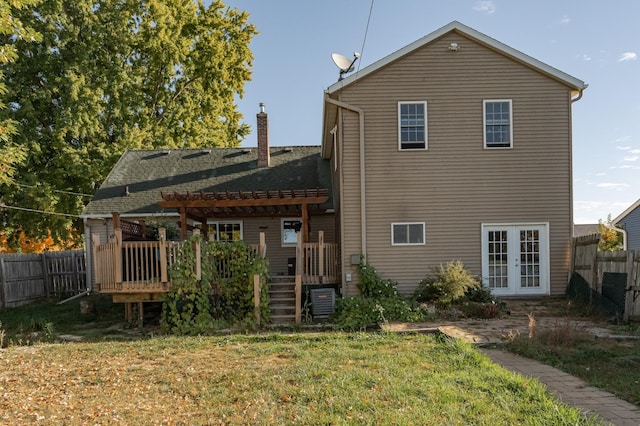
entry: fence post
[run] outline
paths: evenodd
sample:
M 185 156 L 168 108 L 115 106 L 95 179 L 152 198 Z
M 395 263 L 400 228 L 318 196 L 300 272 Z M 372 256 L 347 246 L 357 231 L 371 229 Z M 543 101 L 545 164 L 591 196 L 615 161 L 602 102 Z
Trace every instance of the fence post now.
M 162 283 L 166 283 L 168 281 L 167 262 L 166 237 L 166 228 L 158 228 L 159 238 L 159 257 L 161 280 Z
M 44 250 L 41 257 L 42 261 L 43 275 L 44 287 L 47 299 L 51 296 L 52 290 L 52 284 L 53 284 L 50 280 L 48 265 L 48 261 L 47 256 L 48 252 Z
M 635 293 L 634 288 L 634 281 L 635 255 L 635 251 L 629 250 L 627 253 L 627 261 L 626 268 L 627 280 L 625 286 L 625 305 L 623 315 L 623 322 L 628 322 L 630 318 L 631 313 L 634 307 L 634 297 Z
M 260 326 L 261 319 L 260 306 L 260 278 L 260 274 L 254 274 L 253 278 L 254 296 L 254 313 L 256 321 L 257 326 Z

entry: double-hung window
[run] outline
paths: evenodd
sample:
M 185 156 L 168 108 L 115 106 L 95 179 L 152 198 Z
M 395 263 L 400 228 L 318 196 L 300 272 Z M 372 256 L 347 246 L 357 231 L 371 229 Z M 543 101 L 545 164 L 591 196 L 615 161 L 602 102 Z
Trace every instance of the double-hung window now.
M 404 245 L 425 245 L 425 222 L 410 222 L 408 223 L 391 223 L 392 244 L 393 246 Z
M 427 103 L 423 101 L 419 102 L 398 102 L 398 114 L 399 150 L 423 150 L 427 149 Z
M 511 148 L 513 136 L 512 127 L 512 100 L 483 100 L 484 116 L 484 144 L 485 148 Z

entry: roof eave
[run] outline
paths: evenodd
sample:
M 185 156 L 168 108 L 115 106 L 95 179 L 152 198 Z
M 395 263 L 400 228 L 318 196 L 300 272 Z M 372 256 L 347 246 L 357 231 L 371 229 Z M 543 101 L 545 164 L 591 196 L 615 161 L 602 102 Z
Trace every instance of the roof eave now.
M 640 199 L 638 199 L 635 203 L 625 210 L 618 216 L 614 219 L 612 220 L 612 224 L 615 225 L 624 220 L 628 214 L 629 215 L 632 212 L 637 208 L 640 207 Z

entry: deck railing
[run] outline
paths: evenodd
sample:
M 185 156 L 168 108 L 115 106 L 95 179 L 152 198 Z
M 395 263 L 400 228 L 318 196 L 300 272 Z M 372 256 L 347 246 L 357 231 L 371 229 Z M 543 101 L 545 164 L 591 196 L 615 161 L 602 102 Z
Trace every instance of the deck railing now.
M 337 243 L 324 243 L 324 232 L 320 231 L 318 237 L 318 243 L 302 243 L 301 238 L 298 240 L 296 256 L 297 263 L 296 268 L 296 273 L 302 275 L 302 281 L 306 284 L 334 283 L 338 282 L 338 256 Z
M 95 280 L 98 292 L 105 293 L 161 293 L 169 291 L 171 283 L 168 271 L 171 265 L 176 262 L 178 253 L 184 242 L 176 242 L 166 241 L 163 232 L 159 241 L 122 241 L 122 233 L 118 229 L 108 243 L 100 244 L 98 236 L 93 236 L 93 252 Z M 298 243 L 296 250 L 297 261 L 296 275 L 301 275 L 301 281 L 305 284 L 334 283 L 338 280 L 337 244 L 325 243 L 322 231 L 319 232 L 319 243 Z M 251 245 L 258 255 L 266 258 L 266 246 L 261 235 L 261 244 Z M 222 263 L 218 269 L 225 272 L 228 268 Z

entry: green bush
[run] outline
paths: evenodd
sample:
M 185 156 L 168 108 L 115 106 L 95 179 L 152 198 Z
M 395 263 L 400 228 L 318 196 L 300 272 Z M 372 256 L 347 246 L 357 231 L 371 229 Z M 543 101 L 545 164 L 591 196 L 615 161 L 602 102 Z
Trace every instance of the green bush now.
M 460 260 L 448 262 L 446 266 L 441 265 L 434 269 L 434 276 L 427 277 L 419 282 L 418 288 L 413 297 L 419 302 L 429 302 L 444 306 L 448 306 L 464 297 L 470 291 L 481 288 L 481 282 L 466 269 Z
M 253 275 L 260 275 L 260 312 L 262 321 L 267 322 L 269 317 L 268 278 L 268 261 L 256 255 L 251 247 L 242 241 L 228 242 L 203 242 L 201 236 L 193 236 L 185 243 L 179 254 L 178 261 L 173 264 L 170 273 L 173 283 L 171 291 L 164 298 L 161 324 L 165 331 L 174 334 L 202 334 L 215 329 L 231 325 L 246 328 L 255 328 Z M 200 281 L 196 279 L 195 266 L 196 259 L 193 247 L 196 241 L 200 242 L 202 256 Z
M 372 266 L 362 258 L 358 270 L 360 279 L 359 286 L 361 296 L 342 299 L 338 301 L 335 312 L 332 318 L 340 328 L 350 330 L 364 329 L 388 321 L 416 322 L 425 319 L 426 313 L 412 301 L 406 300 L 399 295 L 396 288 L 397 282 L 381 278 Z

